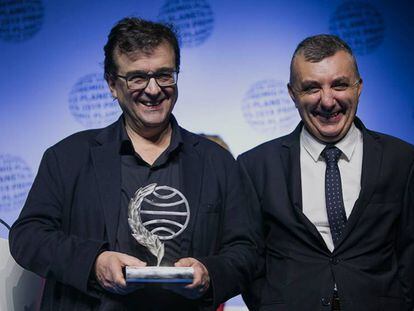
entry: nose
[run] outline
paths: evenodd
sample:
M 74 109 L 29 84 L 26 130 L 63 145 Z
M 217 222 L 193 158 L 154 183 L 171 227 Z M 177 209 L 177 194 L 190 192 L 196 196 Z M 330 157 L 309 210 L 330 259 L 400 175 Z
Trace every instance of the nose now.
M 320 102 L 323 109 L 329 110 L 333 108 L 335 106 L 336 102 L 333 90 L 329 88 L 325 88 L 321 90 L 320 95 Z
M 154 77 L 151 77 L 144 91 L 148 97 L 155 98 L 159 96 L 162 90 L 156 81 Z

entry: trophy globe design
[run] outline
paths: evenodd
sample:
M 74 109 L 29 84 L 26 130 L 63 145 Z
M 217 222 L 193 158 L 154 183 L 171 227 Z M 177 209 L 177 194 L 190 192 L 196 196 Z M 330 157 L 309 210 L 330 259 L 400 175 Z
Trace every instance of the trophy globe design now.
M 125 269 L 126 278 L 127 282 L 144 282 L 167 283 L 191 283 L 193 279 L 193 268 L 187 267 L 164 267 L 160 266 L 164 253 L 164 246 L 163 241 L 174 239 L 184 231 L 188 225 L 190 217 L 190 211 L 188 202 L 184 195 L 176 189 L 168 186 L 158 186 L 154 183 L 138 189 L 130 201 L 128 208 L 128 221 L 133 236 L 137 242 L 147 248 L 157 259 L 157 266 L 151 267 L 135 267 L 127 266 Z

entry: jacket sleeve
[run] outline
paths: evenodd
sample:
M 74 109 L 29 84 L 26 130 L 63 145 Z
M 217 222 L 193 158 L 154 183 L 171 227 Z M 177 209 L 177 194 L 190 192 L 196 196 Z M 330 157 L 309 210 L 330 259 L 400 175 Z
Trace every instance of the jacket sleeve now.
M 42 158 L 39 170 L 20 215 L 12 227 L 9 235 L 10 251 L 15 260 L 24 268 L 34 272 L 42 277 L 60 282 L 74 287 L 88 294 L 88 282 L 96 257 L 105 246 L 105 241 L 91 240 L 72 235 L 68 231 L 68 225 L 70 214 L 70 198 L 65 196 L 65 186 L 62 177 L 62 169 L 59 165 L 57 158 L 53 149 L 48 149 Z
M 396 249 L 398 261 L 399 274 L 405 297 L 408 306 L 408 310 L 414 310 L 414 163 L 412 163 L 411 168 L 407 182 L 404 197 L 403 206 L 399 222 L 399 231 L 397 237 L 398 242 Z
M 258 256 L 254 270 L 252 281 L 242 294 L 244 300 L 250 311 L 251 310 L 259 310 L 262 286 L 265 281 L 265 257 L 264 234 L 264 225 L 262 217 L 262 207 L 260 201 L 258 190 L 257 191 L 258 184 L 254 182 L 252 174 L 248 169 L 248 164 L 245 157 L 242 156 L 237 159 L 244 191 L 246 195 L 246 201 L 249 208 L 249 218 L 254 238 L 255 244 L 257 247 Z
M 233 159 L 231 164 L 227 166 L 226 171 L 227 181 L 225 187 L 224 211 L 222 217 L 222 230 L 220 247 L 217 255 L 202 258 L 198 258 L 208 269 L 211 280 L 213 296 L 213 303 L 215 306 L 244 291 L 247 286 L 251 281 L 257 257 L 257 252 L 249 222 L 248 215 L 248 207 L 246 203 L 245 196 L 241 186 L 240 177 L 236 163 Z

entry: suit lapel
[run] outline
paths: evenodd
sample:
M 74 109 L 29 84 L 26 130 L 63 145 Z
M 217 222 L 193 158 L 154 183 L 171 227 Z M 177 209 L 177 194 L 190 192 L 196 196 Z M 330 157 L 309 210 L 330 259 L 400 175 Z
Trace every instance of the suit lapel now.
M 204 167 L 204 162 L 201 155 L 196 150 L 195 146 L 198 142 L 185 131 L 181 129 L 184 142 L 182 152 L 180 156 L 181 178 L 182 190 L 188 201 L 190 208 L 190 218 L 187 229 L 182 233 L 181 242 L 181 256 L 190 256 L 189 251 L 191 244 L 195 224 L 198 216 L 199 204 L 199 199 L 201 190 Z
M 281 154 L 281 158 L 283 165 L 285 177 L 289 190 L 289 195 L 291 202 L 295 209 L 302 211 L 302 196 L 301 183 L 300 160 L 300 145 L 299 140 L 294 139 L 285 143 L 283 146 L 283 150 Z
M 314 238 L 316 238 L 323 248 L 327 250 L 326 245 L 322 237 L 315 226 L 303 213 L 302 198 L 301 176 L 300 157 L 300 134 L 302 127 L 302 121 L 292 134 L 288 136 L 283 145 L 283 150 L 281 154 L 281 158 L 283 165 L 285 177 L 288 187 L 290 200 L 294 210 L 299 220 L 306 228 L 310 232 Z
M 361 179 L 361 190 L 358 198 L 349 217 L 345 230 L 337 247 L 339 247 L 353 229 L 364 211 L 375 189 L 376 181 L 379 180 L 379 173 L 381 170 L 382 148 L 375 134 L 367 130 L 359 119 L 356 119 L 355 122 L 358 128 L 362 131 L 363 137 L 363 155 Z
M 100 145 L 96 146 L 91 149 L 93 164 L 95 171 L 104 217 L 107 236 L 111 247 L 114 247 L 116 239 L 119 219 L 121 186 L 121 162 L 119 153 L 120 143 L 118 136 L 116 136 L 117 128 L 112 128 L 111 131 L 105 130 L 96 138 Z

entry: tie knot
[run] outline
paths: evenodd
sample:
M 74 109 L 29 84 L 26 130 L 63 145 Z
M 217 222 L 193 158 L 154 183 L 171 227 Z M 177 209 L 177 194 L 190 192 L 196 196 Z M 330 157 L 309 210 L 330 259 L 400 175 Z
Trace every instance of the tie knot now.
M 337 163 L 342 153 L 342 151 L 338 148 L 334 146 L 330 145 L 329 145 L 325 147 L 321 154 L 324 159 L 325 159 L 326 163 Z

